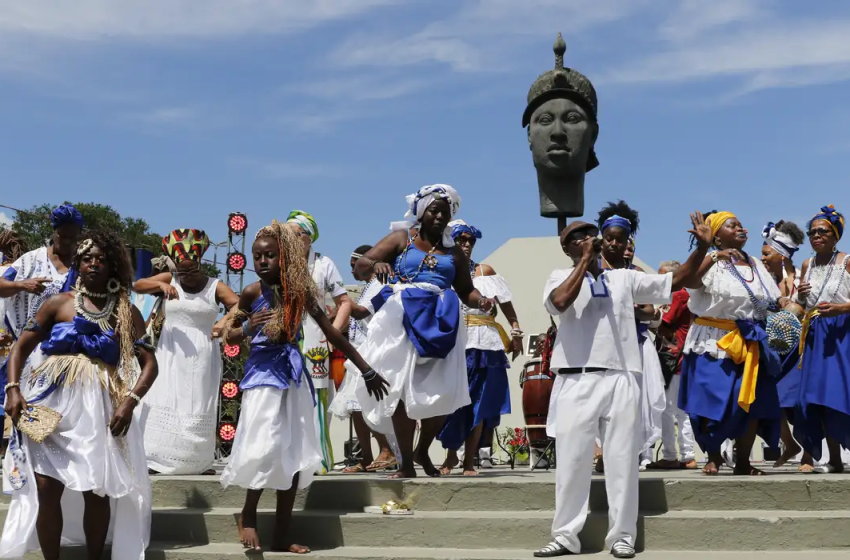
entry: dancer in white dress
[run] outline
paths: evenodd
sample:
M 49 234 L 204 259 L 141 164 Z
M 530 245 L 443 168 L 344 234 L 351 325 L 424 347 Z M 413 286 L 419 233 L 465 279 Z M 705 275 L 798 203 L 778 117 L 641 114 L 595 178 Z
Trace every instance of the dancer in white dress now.
M 222 486 L 237 485 L 247 489 L 246 500 L 240 517 L 240 538 L 246 549 L 261 550 L 257 530 L 257 506 L 264 489 L 277 490 L 276 525 L 272 550 L 304 554 L 309 548 L 294 543 L 288 533 L 296 491 L 309 486 L 322 458 L 317 432 L 317 418 L 314 411 L 315 397 L 312 381 L 299 348 L 299 341 L 303 317 L 308 314 L 313 317 L 329 341 L 358 366 L 373 398 L 381 399 L 386 393 L 386 381 L 371 369 L 341 333 L 332 326 L 319 302 L 296 234 L 284 224 L 274 222 L 258 232 L 252 248 L 255 269 L 261 281 L 248 286 L 241 295 L 238 310 L 228 317 L 224 338 L 233 345 L 251 337 L 251 348 L 240 387 L 243 392 L 240 420 L 230 460 L 221 478 Z
M 382 402 L 377 402 L 368 395 L 362 380 L 357 383 L 357 396 L 368 424 L 384 434 L 392 429 L 398 439 L 401 457 L 401 469 L 393 478 L 415 477 L 414 458 L 430 477 L 441 475 L 428 456 L 428 449 L 442 427 L 445 416 L 471 403 L 466 373 L 466 329 L 461 326 L 462 311 L 459 303 L 488 312 L 495 301 L 484 297 L 473 285 L 469 270 L 469 260 L 452 239 L 449 225 L 460 205 L 460 197 L 452 186 L 438 184 L 424 187 L 408 197 L 407 221 L 392 223 L 391 232 L 357 262 L 356 269 L 361 276 L 375 272 L 381 280 L 391 279 L 393 284 L 382 289 L 380 305 L 372 319 L 366 341 L 359 349 L 365 359 L 386 376 L 390 384 L 389 396 Z M 416 419 L 422 422 L 417 452 L 413 447 Z
M 312 245 L 319 239 L 319 229 L 313 216 L 300 210 L 294 210 L 288 215 L 287 224 L 299 237 L 302 243 L 304 255 L 308 262 L 308 268 L 318 291 L 318 300 L 324 309 L 326 295 L 330 295 L 337 307 L 333 320 L 334 327 L 341 331 L 348 325 L 351 303 L 341 276 L 336 266 L 330 258 L 315 251 Z M 303 353 L 307 359 L 317 396 L 317 405 L 316 410 L 319 423 L 319 442 L 322 450 L 323 458 L 320 473 L 324 474 L 330 471 L 334 464 L 333 452 L 329 432 L 330 417 L 328 413 L 330 405 L 334 399 L 335 387 L 329 375 L 329 362 L 332 350 L 324 333 L 315 320 L 308 316 L 304 322 L 304 336 L 302 344 Z
M 160 370 L 159 380 L 144 403 L 144 437 L 149 469 L 154 473 L 169 474 L 215 474 L 210 468 L 214 460 L 217 419 L 216 407 L 222 372 L 222 360 L 219 339 L 221 326 L 216 324 L 220 303 L 230 309 L 239 299 L 228 286 L 205 275 L 200 268 L 200 261 L 210 241 L 202 230 L 185 229 L 174 231 L 163 240 L 163 248 L 176 264 L 176 276 L 168 272 L 135 282 L 135 292 L 144 294 L 163 293 L 168 297 L 164 304 L 165 320 L 157 345 L 157 358 Z
M 33 406 L 44 406 L 62 415 L 57 424 L 41 443 L 27 435 L 29 429 L 14 430 L 4 465 L 4 490 L 13 492 L 0 543 L 0 558 L 19 558 L 40 547 L 45 560 L 59 560 L 61 544 L 87 544 L 89 558 L 101 558 L 107 540 L 113 540 L 112 560 L 143 560 L 149 540 L 151 517 L 151 488 L 145 469 L 144 449 L 139 425 L 132 421 L 134 409 L 156 378 L 157 369 L 152 347 L 143 341 L 144 323 L 128 297 L 132 274 L 123 243 L 111 232 L 91 232 L 81 240 L 75 262 L 79 275 L 74 294 L 62 293 L 45 302 L 17 342 L 9 359 L 6 412 L 18 426 L 33 421 Z M 22 386 L 20 376 L 26 357 L 40 344 L 47 359 L 32 372 L 31 381 Z M 139 371 L 130 365 L 138 360 L 142 370 L 137 381 L 124 372 Z M 75 513 L 63 517 L 63 511 Z
M 396 458 L 397 443 L 393 434 L 382 434 L 369 428 L 362 416 L 362 409 L 356 395 L 356 387 L 360 372 L 348 370 L 340 388 L 329 408 L 332 414 L 343 420 L 351 418 L 353 426 L 361 448 L 361 462 L 347 467 L 341 472 L 348 474 L 379 471 L 399 466 Z M 352 254 L 350 263 L 352 273 L 355 278 L 366 282 L 356 303 L 353 303 L 348 332 L 350 341 L 355 348 L 359 348 L 365 341 L 368 331 L 368 325 L 374 313 L 372 299 L 379 294 L 383 285 L 372 272 L 371 277 L 360 278 L 355 269 L 356 261 L 370 250 L 371 246 L 365 245 L 357 248 Z M 373 436 L 379 447 L 379 455 L 374 461 L 371 440 Z

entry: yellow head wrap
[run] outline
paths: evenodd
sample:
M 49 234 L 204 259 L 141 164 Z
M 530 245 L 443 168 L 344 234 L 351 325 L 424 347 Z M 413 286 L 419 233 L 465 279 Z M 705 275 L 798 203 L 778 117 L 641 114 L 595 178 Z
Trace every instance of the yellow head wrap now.
M 726 211 L 722 211 L 720 212 L 715 212 L 706 218 L 706 223 L 711 229 L 712 237 L 716 236 L 721 227 L 730 219 L 738 219 L 733 213 Z

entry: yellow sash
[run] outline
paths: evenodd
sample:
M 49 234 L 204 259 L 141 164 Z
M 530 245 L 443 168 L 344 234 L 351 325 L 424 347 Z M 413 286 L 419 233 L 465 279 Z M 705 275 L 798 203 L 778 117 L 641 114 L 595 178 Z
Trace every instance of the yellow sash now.
M 496 321 L 494 317 L 487 315 L 465 315 L 465 322 L 466 326 L 487 326 L 496 328 L 504 345 L 506 354 L 510 352 L 511 344 L 511 340 L 501 324 Z
M 799 360 L 798 369 L 802 368 L 804 350 L 807 336 L 812 320 L 819 315 L 818 308 L 813 308 L 805 314 L 802 323 L 801 334 L 799 344 Z
M 758 342 L 745 340 L 734 320 L 705 317 L 699 317 L 694 322 L 699 325 L 731 331 L 717 342 L 717 347 L 724 351 L 737 364 L 744 364 L 743 376 L 738 398 L 738 405 L 747 412 L 755 399 L 755 393 L 758 375 L 760 352 Z

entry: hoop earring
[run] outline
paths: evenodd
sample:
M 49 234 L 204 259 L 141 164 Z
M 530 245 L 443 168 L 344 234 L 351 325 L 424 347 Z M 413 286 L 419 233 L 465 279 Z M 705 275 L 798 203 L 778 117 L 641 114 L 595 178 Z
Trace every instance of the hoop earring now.
M 110 278 L 107 284 L 107 291 L 112 294 L 119 292 L 121 289 L 121 285 L 118 280 L 114 278 Z
M 836 244 L 833 248 L 833 253 L 837 253 L 838 251 L 837 246 Z

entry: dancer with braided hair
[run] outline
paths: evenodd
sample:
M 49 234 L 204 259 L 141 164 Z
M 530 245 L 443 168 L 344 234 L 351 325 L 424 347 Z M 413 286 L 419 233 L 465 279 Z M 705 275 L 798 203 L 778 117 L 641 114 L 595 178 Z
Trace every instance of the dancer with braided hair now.
M 299 347 L 302 325 L 307 316 L 312 317 L 333 346 L 340 349 L 359 369 L 371 397 L 380 400 L 386 393 L 386 381 L 366 363 L 348 341 L 330 322 L 319 301 L 297 234 L 284 224 L 275 221 L 258 232 L 252 247 L 254 266 L 260 281 L 250 285 L 242 292 L 238 306 L 225 325 L 224 335 L 229 344 L 235 344 L 249 338 L 251 347 L 240 388 L 243 392 L 240 422 L 229 463 L 221 477 L 222 486 L 237 485 L 247 489 L 246 500 L 240 517 L 240 540 L 247 549 L 261 550 L 257 529 L 257 505 L 265 488 L 277 490 L 276 521 L 272 549 L 302 554 L 310 550 L 292 542 L 288 534 L 296 491 L 309 486 L 323 459 L 318 436 L 318 420 L 314 411 L 316 394 Z
M 19 558 L 40 546 L 45 560 L 59 560 L 61 542 L 87 545 L 89 558 L 102 558 L 112 515 L 114 524 L 112 560 L 143 560 L 149 539 L 151 494 L 140 427 L 133 420 L 133 411 L 150 388 L 158 373 L 152 347 L 144 340 L 144 321 L 128 296 L 133 274 L 121 239 L 108 232 L 91 232 L 84 234 L 74 257 L 74 267 L 79 273 L 73 293 L 57 294 L 45 302 L 21 335 L 9 358 L 6 411 L 17 427 L 39 418 L 37 404 L 62 415 L 54 429 L 40 442 L 23 433 L 29 429 L 13 431 L 3 470 L 14 493 L 0 541 L 0 558 Z M 21 371 L 28 356 L 39 344 L 47 359 L 32 371 L 29 383 L 21 385 Z M 137 359 L 142 369 L 137 379 L 131 378 L 132 364 Z M 63 519 L 62 511 L 84 511 L 83 515 Z

